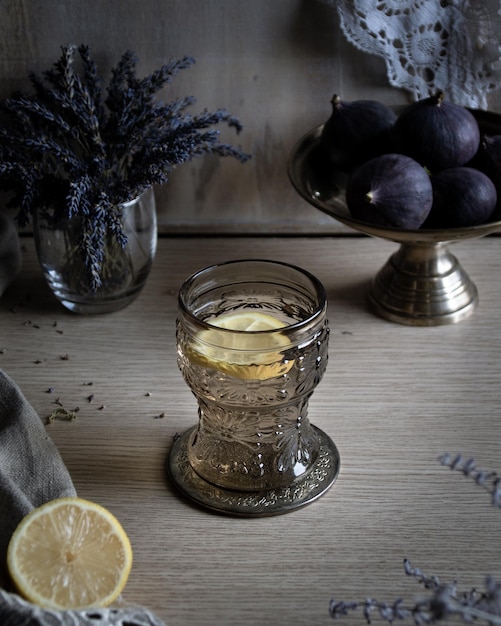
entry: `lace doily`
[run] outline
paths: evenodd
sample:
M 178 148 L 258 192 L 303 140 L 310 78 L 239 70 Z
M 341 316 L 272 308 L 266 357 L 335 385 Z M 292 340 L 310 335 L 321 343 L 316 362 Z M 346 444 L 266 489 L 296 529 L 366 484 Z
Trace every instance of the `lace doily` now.
M 388 79 L 392 86 L 402 88 L 410 92 L 415 100 L 427 97 L 439 89 L 445 91 L 448 99 L 457 104 L 474 108 L 487 109 L 487 93 L 500 87 L 501 71 L 501 0 L 323 0 L 328 4 L 337 7 L 340 18 L 342 30 L 348 41 L 364 52 L 383 57 L 386 63 Z
M 5 626 L 166 626 L 163 622 L 150 612 L 140 607 L 135 607 L 124 609 L 115 609 L 111 608 L 82 611 L 59 611 L 45 610 L 30 604 L 16 595 L 0 590 L 0 625 Z

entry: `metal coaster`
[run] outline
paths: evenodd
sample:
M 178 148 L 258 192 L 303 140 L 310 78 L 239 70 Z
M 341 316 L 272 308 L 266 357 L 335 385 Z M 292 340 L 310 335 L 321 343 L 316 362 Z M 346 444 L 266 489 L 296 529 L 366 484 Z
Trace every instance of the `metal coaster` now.
M 313 426 L 320 439 L 320 449 L 318 458 L 313 467 L 304 478 L 297 479 L 290 485 L 279 489 L 253 492 L 228 490 L 207 482 L 194 471 L 188 461 L 187 452 L 187 443 L 191 434 L 197 427 L 189 429 L 175 441 L 168 460 L 168 474 L 179 490 L 189 499 L 200 505 L 221 513 L 244 517 L 260 517 L 284 514 L 309 504 L 324 494 L 336 480 L 340 467 L 340 458 L 336 445 L 323 431 Z

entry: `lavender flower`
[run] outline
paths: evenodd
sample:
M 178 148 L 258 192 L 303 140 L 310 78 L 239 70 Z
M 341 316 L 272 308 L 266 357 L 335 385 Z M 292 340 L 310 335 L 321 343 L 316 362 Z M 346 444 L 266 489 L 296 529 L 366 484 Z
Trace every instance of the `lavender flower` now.
M 480 591 L 475 589 L 459 593 L 456 582 L 442 583 L 438 577 L 426 575 L 418 568 L 413 567 L 408 559 L 404 559 L 404 570 L 407 575 L 413 578 L 427 590 L 428 596 L 417 602 L 407 604 L 400 598 L 390 603 L 371 598 L 356 602 L 331 599 L 329 607 L 329 615 L 336 620 L 360 609 L 367 623 L 371 623 L 374 616 L 388 622 L 411 620 L 415 625 L 431 624 L 457 617 L 468 623 L 481 619 L 490 626 L 501 626 L 501 585 L 492 577 L 486 577 L 484 589 Z M 462 472 L 466 476 L 472 477 L 477 485 L 486 487 L 491 494 L 491 503 L 497 507 L 501 507 L 501 492 L 500 479 L 496 472 L 487 472 L 477 468 L 474 459 L 463 460 L 461 455 L 452 456 L 447 453 L 438 458 L 441 464 Z
M 438 459 L 441 464 L 450 467 L 450 469 L 462 472 L 466 476 L 472 478 L 476 484 L 485 488 L 490 493 L 492 506 L 501 507 L 501 478 L 496 472 L 492 471 L 488 472 L 481 469 L 477 468 L 475 460 L 470 458 L 466 460 L 459 454 L 453 457 L 448 453 L 446 453 Z
M 469 623 L 475 620 L 481 619 L 491 626 L 501 626 L 501 585 L 491 577 L 486 578 L 484 590 L 480 591 L 473 589 L 462 593 L 458 592 L 456 583 L 443 583 L 435 576 L 428 576 L 422 573 L 419 568 L 414 568 L 406 558 L 404 564 L 405 573 L 414 578 L 429 592 L 428 597 L 415 603 L 405 604 L 403 600 L 399 598 L 391 603 L 383 602 L 372 598 L 368 598 L 360 602 L 345 602 L 332 599 L 329 606 L 329 615 L 335 619 L 346 616 L 351 612 L 361 609 L 366 622 L 370 624 L 375 616 L 391 624 L 395 621 L 411 620 L 415 625 L 432 624 L 452 618 L 459 617 L 464 621 Z
M 110 236 L 125 245 L 116 206 L 132 199 L 148 188 L 165 183 L 174 167 L 205 154 L 229 155 L 244 163 L 249 157 L 242 149 L 220 141 L 216 126 L 223 123 L 238 133 L 243 129 L 239 120 L 224 109 L 192 115 L 185 110 L 195 102 L 191 96 L 164 103 L 155 98 L 158 91 L 170 83 L 177 74 L 195 63 L 191 56 L 171 61 L 144 78 L 136 77 L 136 56 L 127 50 L 113 70 L 105 93 L 102 88 L 103 81 L 86 45 L 63 47 L 60 59 L 40 77 L 33 74 L 29 76 L 34 92 L 30 94 L 19 93 L 0 101 L 0 189 L 11 193 L 8 206 L 19 209 L 16 218 L 20 226 L 25 226 L 36 211 L 43 211 L 57 221 L 80 216 L 83 220 L 83 231 L 78 245 L 94 286 L 98 287 L 104 243 Z

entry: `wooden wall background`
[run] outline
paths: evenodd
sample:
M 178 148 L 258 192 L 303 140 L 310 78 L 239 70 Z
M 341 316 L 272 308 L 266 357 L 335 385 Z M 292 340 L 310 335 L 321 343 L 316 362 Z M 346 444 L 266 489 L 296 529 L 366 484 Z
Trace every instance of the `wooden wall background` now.
M 349 232 L 346 228 L 304 202 L 291 187 L 287 175 L 287 161 L 293 145 L 306 132 L 326 119 L 330 113 L 330 98 L 335 91 L 346 99 L 375 98 L 391 105 L 408 102 L 407 94 L 388 86 L 383 61 L 359 52 L 342 37 L 336 10 L 317 0 L 120 0 L 0 0 L 0 97 L 7 96 L 14 89 L 27 87 L 27 72 L 45 70 L 60 56 L 60 46 L 69 43 L 87 43 L 105 74 L 126 49 L 132 49 L 140 59 L 139 74 L 150 72 L 171 58 L 189 54 L 197 59 L 196 65 L 180 74 L 161 97 L 168 99 L 180 95 L 194 95 L 198 101 L 194 109 L 225 107 L 240 118 L 245 129 L 239 137 L 226 134 L 254 156 L 245 166 L 228 159 L 209 157 L 184 165 L 174 172 L 168 184 L 157 190 L 159 231 L 170 233 L 195 233 L 199 232 L 289 234 Z

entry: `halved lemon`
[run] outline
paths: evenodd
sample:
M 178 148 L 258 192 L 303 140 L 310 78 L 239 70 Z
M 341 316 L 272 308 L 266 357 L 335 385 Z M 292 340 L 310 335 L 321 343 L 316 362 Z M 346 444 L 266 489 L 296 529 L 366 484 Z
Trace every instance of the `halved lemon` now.
M 117 599 L 125 586 L 132 566 L 132 551 L 129 539 L 121 525 L 113 514 L 98 504 L 76 497 L 66 497 L 53 500 L 35 509 L 22 519 L 12 536 L 7 550 L 7 563 L 10 576 L 18 591 L 25 599 L 44 608 L 57 609 L 80 609 L 107 606 Z
M 287 325 L 272 315 L 253 310 L 248 310 L 223 314 L 210 320 L 211 325 L 217 327 L 198 332 L 191 346 L 190 357 L 200 365 L 221 371 L 236 378 L 250 380 L 264 380 L 283 375 L 292 368 L 294 361 L 286 358 L 282 351 L 291 343 L 285 334 L 278 332 L 262 332 L 282 329 Z

